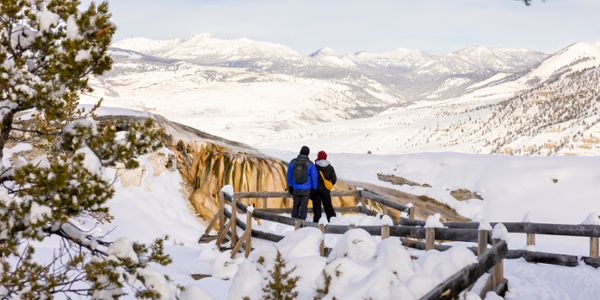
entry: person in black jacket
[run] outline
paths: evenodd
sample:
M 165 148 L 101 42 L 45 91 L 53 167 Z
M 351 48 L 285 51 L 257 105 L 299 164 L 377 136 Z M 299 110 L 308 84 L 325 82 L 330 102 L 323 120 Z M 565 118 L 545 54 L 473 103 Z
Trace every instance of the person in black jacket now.
M 322 211 L 321 205 L 322 203 L 328 222 L 331 218 L 336 216 L 336 214 L 332 204 L 330 190 L 337 181 L 335 170 L 327 159 L 327 155 L 325 151 L 319 151 L 317 159 L 315 163 L 318 174 L 318 186 L 317 190 L 312 192 L 311 197 L 313 205 L 313 221 L 318 222 L 321 217 Z

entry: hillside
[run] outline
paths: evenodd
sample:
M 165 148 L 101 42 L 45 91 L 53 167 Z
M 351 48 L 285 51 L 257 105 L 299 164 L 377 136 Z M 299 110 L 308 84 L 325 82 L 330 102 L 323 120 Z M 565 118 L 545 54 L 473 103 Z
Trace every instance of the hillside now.
M 92 79 L 95 92 L 85 98 L 90 102 L 102 97 L 105 105 L 131 108 L 156 113 L 217 135 L 265 148 L 294 149 L 305 143 L 339 152 L 404 153 L 426 151 L 456 151 L 473 153 L 566 154 L 594 154 L 596 150 L 591 144 L 596 138 L 593 127 L 595 110 L 589 111 L 597 81 L 583 71 L 600 66 L 600 47 L 596 44 L 576 43 L 548 56 L 537 52 L 520 49 L 494 49 L 482 47 L 470 47 L 447 54 L 430 54 L 419 50 L 401 49 L 380 53 L 363 52 L 344 54 L 329 48 L 322 48 L 309 55 L 303 55 L 283 45 L 253 41 L 248 39 L 224 40 L 204 33 L 187 40 L 158 41 L 140 38 L 128 39 L 115 43 L 111 53 L 116 63 L 106 76 Z M 562 104 L 584 113 L 563 115 L 560 109 L 546 115 L 536 114 L 527 101 L 517 102 L 514 98 L 531 99 L 536 92 L 536 101 L 549 104 L 560 98 Z M 488 129 L 496 126 L 511 134 L 490 133 Z M 522 113 L 517 115 L 503 109 L 510 102 L 511 111 Z M 564 90 L 560 87 L 577 83 L 572 89 Z M 578 93 L 582 98 L 577 101 L 568 100 Z M 548 125 L 562 123 L 560 129 Z M 528 123 L 538 124 L 526 129 Z

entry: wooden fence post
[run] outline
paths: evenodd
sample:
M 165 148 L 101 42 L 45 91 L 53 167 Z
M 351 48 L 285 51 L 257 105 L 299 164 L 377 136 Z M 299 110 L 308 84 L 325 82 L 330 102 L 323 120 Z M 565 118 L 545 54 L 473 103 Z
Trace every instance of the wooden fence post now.
M 595 258 L 599 258 L 599 237 L 590 237 L 590 257 Z
M 435 228 L 433 227 L 429 227 L 431 228 L 426 228 L 426 241 L 425 250 L 430 250 L 434 249 L 435 235 Z
M 504 279 L 503 274 L 503 260 L 502 260 L 496 264 L 491 270 L 492 282 L 492 287 L 494 288 L 496 287 L 503 282 Z M 496 239 L 493 240 L 493 245 L 495 245 L 501 241 L 502 240 Z
M 527 233 L 527 238 L 526 236 L 527 242 L 527 244 L 528 248 L 533 247 L 535 247 L 535 234 L 533 233 Z
M 366 208 L 367 208 L 367 204 L 363 195 L 364 188 L 362 187 L 357 187 L 358 194 L 357 195 L 357 199 L 360 205 L 361 205 Z
M 381 228 L 381 240 L 389 238 L 390 234 L 390 229 L 389 225 L 382 225 Z
M 224 226 L 225 226 L 225 222 L 224 205 L 224 192 L 220 191 L 222 192 L 219 192 L 219 212 L 218 210 L 219 217 L 219 231 L 223 230 Z
M 486 251 L 488 242 L 489 231 L 487 230 L 479 230 L 478 233 L 478 242 L 477 255 L 480 256 Z
M 237 242 L 237 196 L 236 198 L 234 194 L 234 197 L 232 197 L 231 206 L 231 218 L 230 222 L 232 223 L 231 226 L 231 244 L 230 242 L 231 247 L 234 247 Z
M 262 208 L 264 209 L 268 208 L 268 197 L 267 199 L 266 197 L 262 199 Z
M 415 214 L 415 208 L 413 204 L 411 203 L 409 203 L 405 206 L 407 207 L 407 211 L 406 211 L 408 215 L 409 220 L 414 220 Z
M 320 243 L 320 254 L 323 258 L 325 255 L 325 246 L 324 242 L 325 236 L 325 224 L 319 224 L 319 228 L 323 235 L 323 238 Z
M 478 241 L 477 254 L 478 258 L 481 258 L 484 254 L 486 252 L 488 243 L 489 235 L 490 231 L 485 229 L 481 229 L 481 226 L 478 232 Z M 490 275 L 486 281 L 484 286 L 483 287 L 480 291 L 480 297 L 486 298 L 485 297 L 486 293 L 491 290 L 492 290 L 492 279 Z M 468 289 L 471 290 L 474 284 Z
M 297 230 L 301 228 L 301 220 L 299 219 L 295 219 L 294 222 L 294 230 Z
M 247 209 L 246 222 L 246 227 L 245 234 L 246 238 L 245 251 L 245 255 L 246 259 L 249 256 L 251 248 L 252 228 L 252 217 L 254 208 L 251 209 Z

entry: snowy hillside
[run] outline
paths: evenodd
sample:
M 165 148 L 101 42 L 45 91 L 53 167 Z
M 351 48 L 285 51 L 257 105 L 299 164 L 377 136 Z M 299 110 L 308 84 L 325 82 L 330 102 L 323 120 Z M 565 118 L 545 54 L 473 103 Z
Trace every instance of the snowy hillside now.
M 320 124 L 307 129 L 285 131 L 274 137 L 263 147 L 289 149 L 296 149 L 302 144 L 310 144 L 334 151 L 362 153 L 370 151 L 376 153 L 400 153 L 430 151 L 454 151 L 474 153 L 500 153 L 530 155 L 547 155 L 560 154 L 593 155 L 599 153 L 599 140 L 598 123 L 600 119 L 598 87 L 600 83 L 600 49 L 588 45 L 576 44 L 557 53 L 519 77 L 509 78 L 504 74 L 499 74 L 473 88 L 477 90 L 456 98 L 438 102 L 426 102 L 402 108 L 393 108 L 370 118 L 339 121 L 332 124 Z
M 187 40 L 158 41 L 140 38 L 128 39 L 115 43 L 112 52 L 115 63 L 111 72 L 92 81 L 97 91 L 87 97 L 88 102 L 103 97 L 105 105 L 132 108 L 161 114 L 169 118 L 223 137 L 269 148 L 294 149 L 303 144 L 309 144 L 340 152 L 403 153 L 425 151 L 456 151 L 477 153 L 566 154 L 594 154 L 596 150 L 575 139 L 596 138 L 592 124 L 595 111 L 585 109 L 595 101 L 592 95 L 597 81 L 585 79 L 580 71 L 600 66 L 600 45 L 577 43 L 549 56 L 527 50 L 471 47 L 447 54 L 429 54 L 418 50 L 400 49 L 388 52 L 343 54 L 325 47 L 307 56 L 281 45 L 244 39 L 223 40 L 204 33 Z M 583 125 L 583 116 L 561 116 L 560 109 L 543 114 L 514 106 L 513 96 L 529 98 L 530 89 L 536 89 L 539 101 L 550 104 L 564 93 L 586 95 L 578 102 L 565 99 L 562 103 L 584 113 L 587 124 Z M 500 113 L 509 100 L 520 114 Z M 564 133 L 544 126 L 563 122 Z M 498 125 L 511 134 L 486 131 Z M 576 91 L 568 92 L 560 87 L 576 83 Z M 534 128 L 526 128 L 528 123 L 541 124 Z M 543 89 L 555 91 L 552 98 Z M 530 107 L 529 101 L 518 105 Z M 549 145 L 559 145 L 548 152 Z M 524 112 L 528 121 L 519 118 Z

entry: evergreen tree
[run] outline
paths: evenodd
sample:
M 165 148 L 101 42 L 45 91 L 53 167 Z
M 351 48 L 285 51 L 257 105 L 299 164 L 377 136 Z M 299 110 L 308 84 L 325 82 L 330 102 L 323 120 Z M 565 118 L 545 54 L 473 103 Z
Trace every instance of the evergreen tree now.
M 267 272 L 271 276 L 267 284 L 263 289 L 263 300 L 292 300 L 298 298 L 298 292 L 295 290 L 299 279 L 299 277 L 290 275 L 295 271 L 295 267 L 289 270 L 286 270 L 287 266 L 287 262 L 281 253 L 278 250 L 275 262 L 272 270 Z
M 0 0 L 0 158 L 5 162 L 3 151 L 15 141 L 24 139 L 33 143 L 36 156 L 27 160 L 0 166 L 0 298 L 42 299 L 61 294 L 66 297 L 89 296 L 99 299 L 113 299 L 123 295 L 127 284 L 141 298 L 169 298 L 168 278 L 147 268 L 149 263 L 169 264 L 170 260 L 163 252 L 163 238 L 150 245 L 134 244 L 123 238 L 113 242 L 103 240 L 83 231 L 72 223 L 73 218 L 80 217 L 92 218 L 100 222 L 109 221 L 110 217 L 106 203 L 114 194 L 111 184 L 102 177 L 102 168 L 109 166 L 138 167 L 135 157 L 160 147 L 161 130 L 156 128 L 150 120 L 129 125 L 124 137 L 117 135 L 117 128 L 111 123 L 98 124 L 93 118 L 99 103 L 89 110 L 79 107 L 79 94 L 92 91 L 88 81 L 90 75 L 100 75 L 110 69 L 112 62 L 107 51 L 116 28 L 111 22 L 107 3 L 91 4 L 83 10 L 79 10 L 79 0 Z M 50 261 L 39 262 L 34 259 L 34 243 L 54 236 L 61 241 Z M 30 116 L 27 121 L 19 120 L 21 115 Z

